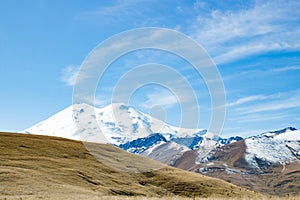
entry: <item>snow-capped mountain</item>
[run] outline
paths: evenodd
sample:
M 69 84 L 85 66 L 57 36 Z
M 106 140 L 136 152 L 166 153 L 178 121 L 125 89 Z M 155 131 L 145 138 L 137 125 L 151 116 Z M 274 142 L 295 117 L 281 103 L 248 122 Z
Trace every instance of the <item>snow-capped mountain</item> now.
M 246 161 L 252 166 L 257 168 L 261 168 L 262 163 L 268 164 L 277 163 L 283 164 L 290 161 L 294 160 L 298 158 L 300 161 L 300 131 L 290 127 L 289 127 L 284 129 L 277 131 L 265 133 L 245 139 L 246 148 L 247 146 L 245 157 Z
M 49 118 L 21 132 L 46 135 L 56 136 L 79 140 L 103 143 L 111 143 L 117 145 L 123 144 L 139 138 L 143 138 L 155 133 L 160 133 L 168 140 L 172 137 L 191 137 L 199 132 L 203 131 L 203 129 L 188 129 L 176 127 L 167 124 L 146 114 L 143 113 L 136 110 L 132 107 L 117 103 L 109 105 L 103 108 L 97 108 L 83 103 L 81 104 L 75 104 L 61 111 Z
M 208 152 L 200 148 L 199 147 L 197 160 L 196 164 L 211 162 L 215 160 L 229 155 L 223 153 L 226 152 L 235 156 L 239 158 L 239 162 L 243 163 L 242 167 L 259 171 L 268 168 L 268 166 L 275 164 L 284 165 L 287 163 L 295 161 L 300 160 L 300 131 L 293 127 L 289 127 L 281 130 L 263 133 L 259 135 L 250 137 L 239 141 L 241 141 L 235 145 L 235 147 L 228 145 L 219 146 L 216 148 Z M 215 141 L 210 141 L 210 145 L 215 146 L 213 143 Z M 207 143 L 204 147 L 210 146 Z M 225 163 L 226 165 L 229 163 Z
M 198 168 L 201 173 L 205 173 L 211 170 L 214 172 L 227 170 L 228 166 L 230 166 L 231 174 L 233 171 L 243 173 L 264 173 L 272 168 L 281 166 L 284 171 L 285 166 L 291 163 L 300 163 L 300 131 L 291 127 L 290 127 L 276 131 L 264 133 L 231 143 L 230 145 L 214 145 L 218 142 L 211 139 L 204 139 L 197 150 L 193 151 L 197 153 L 183 155 L 181 158 L 181 162 L 185 163 L 185 160 L 191 160 L 190 155 L 194 156 L 193 158 L 195 161 L 190 168 L 196 169 Z
M 206 148 L 210 146 L 214 147 L 215 140 L 205 140 L 201 144 L 204 148 L 200 148 L 196 150 L 189 150 L 183 153 L 180 158 L 175 162 L 173 166 L 183 169 L 196 172 L 225 180 L 237 185 L 245 187 L 249 189 L 256 189 L 262 192 L 268 191 L 272 194 L 288 194 L 290 190 L 295 190 L 299 191 L 300 187 L 299 183 L 300 179 L 300 131 L 291 127 L 280 130 L 264 133 L 234 142 L 230 144 L 220 145 L 213 149 Z
M 78 140 L 103 143 L 110 143 L 116 145 L 129 152 L 153 158 L 159 161 L 165 161 L 174 162 L 175 158 L 179 158 L 184 151 L 199 149 L 207 154 L 218 146 L 219 146 L 243 139 L 239 137 L 224 138 L 218 137 L 211 138 L 212 134 L 203 129 L 187 129 L 172 126 L 150 116 L 136 110 L 132 107 L 121 104 L 112 104 L 102 108 L 97 108 L 84 103 L 82 104 L 76 104 L 61 111 L 49 118 L 21 132 L 63 137 Z M 174 157 L 167 158 L 169 155 Z M 164 151 L 160 153 L 156 152 Z M 168 151 L 173 153 L 168 153 Z

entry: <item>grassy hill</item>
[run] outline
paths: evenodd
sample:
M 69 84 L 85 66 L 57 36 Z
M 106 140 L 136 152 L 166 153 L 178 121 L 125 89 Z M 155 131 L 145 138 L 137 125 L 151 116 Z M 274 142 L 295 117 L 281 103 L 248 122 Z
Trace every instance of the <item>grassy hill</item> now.
M 81 142 L 55 137 L 10 133 L 0 133 L 0 198 L 45 199 L 45 198 L 56 199 L 95 199 L 100 196 L 109 196 L 118 195 L 131 196 L 160 197 L 175 197 L 174 195 L 186 197 L 200 196 L 203 197 L 261 197 L 260 194 L 238 187 L 221 180 L 174 168 L 169 167 L 146 158 L 130 154 L 122 150 L 111 145 L 88 143 L 89 152 Z

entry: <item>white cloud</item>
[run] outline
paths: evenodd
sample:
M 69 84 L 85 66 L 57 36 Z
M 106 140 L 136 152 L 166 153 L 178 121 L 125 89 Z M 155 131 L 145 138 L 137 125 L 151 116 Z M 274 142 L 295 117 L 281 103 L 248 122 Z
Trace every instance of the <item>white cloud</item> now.
M 129 21 L 130 27 L 136 27 L 149 26 L 149 24 L 155 24 L 162 19 L 156 15 L 150 5 L 156 3 L 155 1 L 143 0 L 128 0 L 130 1 L 122 0 L 115 0 L 113 1 L 107 1 L 108 3 L 91 11 L 86 12 L 82 13 L 79 17 L 84 18 L 93 19 L 93 18 L 97 20 L 97 23 L 104 24 L 114 24 L 121 25 L 126 24 L 127 26 Z
M 258 41 L 253 41 L 248 43 L 233 45 L 225 47 L 227 50 L 217 55 L 213 58 L 215 62 L 219 64 L 222 63 L 228 63 L 237 59 L 243 58 L 248 56 L 255 55 L 266 52 L 270 51 L 285 50 L 290 50 L 299 49 L 300 47 L 300 43 L 290 44 L 288 44 L 293 42 L 292 41 L 288 43 L 285 42 L 279 43 L 277 43 L 273 41 L 262 41 L 256 40 Z
M 299 98 L 292 97 L 287 99 L 286 99 L 282 101 L 281 100 L 269 103 L 267 103 L 260 105 L 252 106 L 249 110 L 249 108 L 245 110 L 244 109 L 244 113 L 253 113 L 271 111 L 280 110 L 292 108 L 300 107 L 300 103 Z
M 87 75 L 92 72 L 83 71 L 79 66 L 72 65 L 70 65 L 66 67 L 62 70 L 61 76 L 60 78 L 62 82 L 63 82 L 68 86 L 75 86 L 73 85 L 77 84 L 85 79 L 86 79 L 92 76 Z
M 180 102 L 179 101 L 174 95 L 173 95 L 169 93 L 171 92 L 161 91 L 157 91 L 147 95 L 147 100 L 139 105 L 144 108 L 149 109 L 157 105 L 159 105 L 165 107 L 171 107 Z
M 278 111 L 293 108 L 300 108 L 300 100 L 299 102 L 300 96 L 300 90 L 295 90 L 297 91 L 293 91 L 282 93 L 270 95 L 269 101 L 262 102 L 258 102 L 256 101 L 253 105 L 249 105 L 242 107 L 236 108 L 234 111 L 240 115 L 245 115 L 253 113 L 270 112 L 270 114 L 275 114 L 271 112 Z
M 227 63 L 237 59 L 264 52 L 276 50 L 299 49 L 300 47 L 300 43 L 298 37 L 300 31 L 295 23 L 298 19 L 299 22 L 299 15 L 295 15 L 295 13 L 299 13 L 300 7 L 300 3 L 296 1 L 267 1 L 259 6 L 255 6 L 247 9 L 235 11 L 226 11 L 214 10 L 209 17 L 200 15 L 194 24 L 194 32 L 193 37 L 197 39 L 208 51 L 214 58 L 217 63 Z
M 112 4 L 105 6 L 103 6 L 95 10 L 87 12 L 86 14 L 93 15 L 97 15 L 109 17 L 114 17 L 112 18 L 116 19 L 116 17 L 132 15 L 134 12 L 134 5 L 139 2 L 135 0 L 128 1 L 118 0 L 117 1 L 113 1 L 109 2 Z
M 66 85 L 70 86 L 74 86 L 76 82 L 76 78 L 78 77 L 79 71 L 79 67 L 77 67 L 73 65 L 71 65 L 67 66 L 67 67 L 63 69 L 61 79 Z
M 268 114 L 261 114 L 254 113 L 250 115 L 247 115 L 241 116 L 235 119 L 235 121 L 238 121 L 240 123 L 257 122 L 258 121 L 262 122 L 263 121 L 270 121 L 279 120 L 284 118 L 288 116 L 287 114 L 279 114 L 277 113 L 272 115 Z
M 227 103 L 227 107 L 230 107 L 240 105 L 246 103 L 255 101 L 260 100 L 264 100 L 270 97 L 271 96 L 261 95 L 252 95 L 254 96 L 249 96 L 237 99 L 237 100 L 228 104 Z
M 297 119 L 295 114 L 300 108 L 300 90 L 295 90 L 291 91 L 285 92 L 270 94 L 272 95 L 255 95 L 238 99 L 230 104 L 233 106 L 227 108 L 227 121 L 235 126 L 241 126 L 246 127 L 250 124 L 255 124 L 256 128 L 260 127 L 267 128 L 268 125 L 270 128 L 274 128 L 274 125 L 281 126 L 285 126 L 289 123 L 293 124 Z
M 284 67 L 272 69 L 272 71 L 277 72 L 283 72 L 287 71 L 300 70 L 300 66 L 287 66 L 285 67 Z

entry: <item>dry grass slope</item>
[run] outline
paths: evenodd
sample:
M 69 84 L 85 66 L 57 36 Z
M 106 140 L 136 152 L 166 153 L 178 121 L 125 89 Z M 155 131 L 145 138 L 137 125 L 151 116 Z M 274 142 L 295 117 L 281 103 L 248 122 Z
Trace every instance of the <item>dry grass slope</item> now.
M 0 133 L 0 199 L 20 198 L 23 199 L 91 199 L 113 199 L 118 197 L 103 197 L 115 195 L 113 196 L 125 195 L 119 199 L 124 199 L 130 196 L 161 197 L 168 197 L 174 199 L 179 199 L 178 195 L 182 197 L 191 197 L 195 196 L 206 197 L 257 198 L 263 195 L 235 186 L 224 181 L 169 167 L 148 159 L 130 154 L 122 150 L 111 145 L 97 144 L 88 143 L 88 148 L 94 156 L 86 150 L 85 146 L 81 142 L 55 137 L 9 133 Z

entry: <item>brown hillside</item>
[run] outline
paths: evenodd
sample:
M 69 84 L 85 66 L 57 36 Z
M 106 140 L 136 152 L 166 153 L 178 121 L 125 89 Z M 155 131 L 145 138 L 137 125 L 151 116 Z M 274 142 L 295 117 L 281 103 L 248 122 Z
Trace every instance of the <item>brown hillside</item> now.
M 44 136 L 9 133 L 0 133 L 0 198 L 17 197 L 19 196 L 33 198 L 51 198 L 62 197 L 63 200 L 71 195 L 75 195 L 77 199 L 84 195 L 83 199 L 94 197 L 106 195 L 147 196 L 168 196 L 172 195 L 209 197 L 213 196 L 222 197 L 251 197 L 258 194 L 214 178 L 169 167 L 148 159 L 130 154 L 122 150 L 111 145 L 97 144 L 89 143 L 89 150 L 91 150 L 97 159 L 89 153 L 81 142 L 61 138 Z

